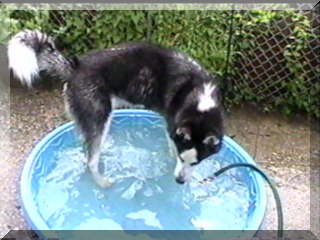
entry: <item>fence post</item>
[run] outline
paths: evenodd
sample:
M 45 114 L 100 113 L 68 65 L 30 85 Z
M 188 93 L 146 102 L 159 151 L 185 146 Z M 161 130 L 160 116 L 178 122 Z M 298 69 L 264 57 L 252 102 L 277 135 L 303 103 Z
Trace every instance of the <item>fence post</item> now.
M 234 11 L 235 11 L 232 7 L 229 23 L 229 32 L 228 41 L 227 52 L 225 68 L 224 75 L 227 76 L 228 74 L 229 66 L 230 62 L 230 58 L 232 43 L 233 29 L 234 15 Z
M 146 18 L 147 22 L 147 42 L 151 42 L 152 34 L 152 24 L 153 26 L 152 20 L 153 20 L 151 15 L 150 10 L 146 10 L 147 12 L 147 20 Z

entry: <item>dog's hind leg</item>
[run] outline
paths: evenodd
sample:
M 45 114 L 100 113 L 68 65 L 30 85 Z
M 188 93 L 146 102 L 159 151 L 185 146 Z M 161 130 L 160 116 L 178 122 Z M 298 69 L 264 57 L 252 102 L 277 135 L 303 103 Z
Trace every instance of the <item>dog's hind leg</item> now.
M 101 145 L 104 139 L 105 135 L 109 129 L 111 119 L 110 118 L 111 106 L 110 97 L 105 93 L 100 93 L 96 88 L 92 89 L 87 88 L 81 89 L 78 88 L 77 91 L 68 91 L 68 100 L 70 107 L 70 111 L 76 122 L 84 138 L 87 149 L 88 166 L 96 183 L 103 188 L 107 187 L 111 185 L 107 178 L 102 175 L 99 171 L 99 164 L 101 148 Z
M 94 179 L 96 183 L 100 186 L 104 188 L 109 187 L 111 184 L 106 177 L 102 176 L 102 175 L 99 171 L 99 164 L 101 149 L 101 145 L 108 130 L 108 126 L 110 121 L 111 121 L 111 118 L 109 118 L 106 124 L 104 129 L 102 129 L 102 133 L 96 136 L 92 139 L 88 145 L 88 165 Z

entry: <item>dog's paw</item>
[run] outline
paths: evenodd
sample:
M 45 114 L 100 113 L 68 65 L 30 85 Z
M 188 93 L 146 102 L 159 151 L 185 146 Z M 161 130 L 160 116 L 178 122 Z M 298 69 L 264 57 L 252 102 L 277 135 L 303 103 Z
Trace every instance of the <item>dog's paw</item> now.
M 96 183 L 101 187 L 103 188 L 107 188 L 111 187 L 112 183 L 107 179 L 109 178 L 103 177 L 97 177 L 99 178 L 95 178 Z

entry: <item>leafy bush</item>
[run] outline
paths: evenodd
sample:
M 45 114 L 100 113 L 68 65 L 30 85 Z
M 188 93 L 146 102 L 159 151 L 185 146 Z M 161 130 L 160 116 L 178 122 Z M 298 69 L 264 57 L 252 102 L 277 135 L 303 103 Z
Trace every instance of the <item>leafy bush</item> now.
M 102 49 L 118 43 L 135 40 L 145 40 L 147 30 L 147 26 L 145 23 L 145 17 L 146 13 L 143 11 L 75 11 L 70 10 L 64 11 L 58 10 L 46 11 L 31 11 L 15 10 L 11 12 L 11 19 L 16 19 L 18 22 L 15 27 L 11 29 L 13 34 L 14 33 L 22 29 L 39 29 L 51 35 L 57 36 L 57 43 L 71 54 L 83 54 L 94 49 Z
M 10 18 L 10 11 L 4 10 L 3 11 L 0 7 L 0 44 L 3 44 L 7 42 L 10 36 L 11 30 L 11 26 L 17 23 L 17 20 Z
M 152 29 L 152 42 L 156 42 L 166 46 L 174 47 L 186 52 L 197 60 L 210 71 L 223 75 L 226 63 L 226 59 L 228 46 L 228 11 L 157 11 L 151 13 L 154 21 L 154 25 Z

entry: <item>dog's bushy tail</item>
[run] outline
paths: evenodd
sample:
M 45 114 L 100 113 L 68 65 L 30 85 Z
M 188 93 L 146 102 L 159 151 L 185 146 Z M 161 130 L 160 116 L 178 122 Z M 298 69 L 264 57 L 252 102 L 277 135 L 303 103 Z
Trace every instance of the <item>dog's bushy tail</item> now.
M 12 37 L 8 43 L 8 47 L 7 51 L 8 55 L 9 67 L 13 73 L 13 75 L 21 81 L 25 85 L 32 87 L 34 83 L 45 78 L 49 77 L 55 80 L 64 80 L 70 76 L 78 64 L 76 58 L 66 58 L 56 47 L 53 38 L 37 30 L 23 30 Z

